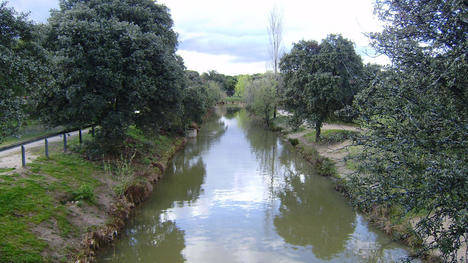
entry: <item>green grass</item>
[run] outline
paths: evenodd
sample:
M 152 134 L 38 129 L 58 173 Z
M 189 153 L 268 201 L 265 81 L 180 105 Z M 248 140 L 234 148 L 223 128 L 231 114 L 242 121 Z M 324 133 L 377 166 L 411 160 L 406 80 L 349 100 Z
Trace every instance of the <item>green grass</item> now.
M 77 238 L 86 231 L 68 221 L 69 215 L 68 201 L 78 201 L 78 205 L 86 203 L 91 206 L 95 205 L 97 189 L 103 185 L 97 178 L 112 175 L 112 180 L 120 182 L 113 170 L 105 170 L 106 165 L 85 160 L 80 154 L 74 152 L 84 152 L 78 142 L 78 135 L 68 140 L 70 152 L 63 154 L 63 142 L 49 143 L 50 160 L 44 156 L 44 147 L 39 147 L 31 150 L 40 157 L 27 164 L 28 169 L 24 170 L 21 174 L 15 172 L 14 169 L 0 168 L 0 262 L 47 262 L 60 259 L 43 258 L 41 254 L 50 249 L 45 241 L 40 239 L 33 231 L 34 226 L 49 227 L 64 239 Z M 154 162 L 166 163 L 175 150 L 174 145 L 179 142 L 180 138 L 161 135 L 150 136 L 143 133 L 135 127 L 130 127 L 128 134 L 130 139 L 127 144 L 129 153 L 138 152 L 137 163 L 142 163 L 142 159 L 146 160 L 147 164 Z M 123 154 L 121 158 L 128 169 L 129 183 L 135 183 L 139 177 L 134 177 L 134 167 L 127 155 Z M 90 134 L 83 133 L 84 142 L 92 139 Z M 109 165 L 117 166 L 118 160 L 110 160 Z M 73 253 L 70 251 L 63 254 Z
M 358 168 L 358 162 L 356 158 L 361 152 L 362 150 L 362 146 L 349 146 L 348 148 L 348 152 L 349 152 L 345 160 L 346 160 L 346 167 L 351 170 L 357 170 Z
M 223 101 L 228 102 L 243 102 L 243 98 L 239 97 L 231 96 L 233 97 L 227 97 L 223 99 Z
M 67 154 L 55 153 L 48 159 L 42 157 L 29 164 L 30 169 L 21 175 L 17 173 L 0 175 L 0 262 L 43 262 L 49 260 L 42 258 L 41 253 L 47 246 L 46 242 L 37 238 L 32 231 L 32 227 L 39 224 L 43 224 L 53 226 L 56 221 L 60 235 L 65 238 L 78 235 L 79 230 L 68 221 L 68 209 L 64 204 L 69 200 L 58 200 L 57 196 L 69 197 L 70 199 L 91 200 L 93 197 L 94 189 L 101 184 L 93 175 L 101 169 L 92 163 L 86 161 L 76 154 Z
M 0 174 L 2 173 L 11 172 L 9 171 L 13 171 L 16 169 L 14 168 L 0 168 Z
M 358 134 L 357 132 L 353 131 L 335 129 L 331 129 L 329 130 L 322 130 L 319 143 L 328 144 L 338 143 L 350 139 L 354 136 Z M 311 131 L 305 135 L 306 139 L 310 142 L 316 142 L 315 139 L 316 133 L 315 131 Z

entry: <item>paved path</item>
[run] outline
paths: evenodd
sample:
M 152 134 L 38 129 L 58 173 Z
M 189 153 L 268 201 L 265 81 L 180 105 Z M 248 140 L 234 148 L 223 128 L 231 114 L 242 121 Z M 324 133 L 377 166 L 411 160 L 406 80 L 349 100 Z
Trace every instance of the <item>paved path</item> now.
M 22 168 L 21 157 L 21 146 L 20 146 L 0 152 L 0 168 Z M 39 156 L 31 153 L 31 149 L 44 147 L 44 140 L 39 141 L 33 142 L 26 144 L 24 144 L 26 152 L 26 164 L 31 162 Z M 49 137 L 48 139 L 49 143 L 58 142 L 63 141 L 63 135 L 56 135 L 58 136 Z M 77 131 L 73 132 L 67 133 L 67 139 L 77 136 L 80 133 Z M 81 130 L 83 134 L 90 129 Z

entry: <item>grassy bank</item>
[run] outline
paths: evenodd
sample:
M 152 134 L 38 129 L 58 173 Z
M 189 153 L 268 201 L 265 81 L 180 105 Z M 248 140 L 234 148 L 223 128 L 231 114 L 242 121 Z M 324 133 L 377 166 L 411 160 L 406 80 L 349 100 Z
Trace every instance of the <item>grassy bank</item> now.
M 184 145 L 185 139 L 160 135 L 148 136 L 136 129 L 130 129 L 122 153 L 117 156 L 100 158 L 96 161 L 87 160 L 85 152 L 90 152 L 79 145 L 76 138 L 70 141 L 71 151 L 65 154 L 59 151 L 60 144 L 51 145 L 51 158 L 39 157 L 25 168 L 20 170 L 0 169 L 0 262 L 69 262 L 79 259 L 83 262 L 93 257 L 95 250 L 116 237 L 134 207 L 148 197 L 157 181 L 161 177 L 167 163 L 174 153 Z M 87 135 L 85 139 L 91 140 Z

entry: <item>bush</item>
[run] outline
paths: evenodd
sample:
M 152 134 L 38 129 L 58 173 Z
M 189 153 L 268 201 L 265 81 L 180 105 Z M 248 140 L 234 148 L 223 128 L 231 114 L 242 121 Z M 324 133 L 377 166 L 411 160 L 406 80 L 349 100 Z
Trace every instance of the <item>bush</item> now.
M 72 201 L 86 201 L 92 203 L 95 201 L 94 190 L 94 188 L 88 184 L 82 184 L 77 190 L 72 193 Z
M 299 140 L 296 138 L 289 138 L 288 140 L 291 144 L 291 145 L 295 146 L 299 144 Z
M 336 168 L 334 162 L 327 158 L 323 158 L 323 159 L 317 161 L 317 171 L 319 175 L 324 176 L 335 176 L 337 173 Z

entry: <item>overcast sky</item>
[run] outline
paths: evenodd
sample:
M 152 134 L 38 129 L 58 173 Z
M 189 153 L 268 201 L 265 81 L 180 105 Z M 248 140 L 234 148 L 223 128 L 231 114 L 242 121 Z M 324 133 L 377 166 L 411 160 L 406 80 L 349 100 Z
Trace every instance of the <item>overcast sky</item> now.
M 373 0 L 279 0 L 275 1 L 261 0 L 238 0 L 234 1 L 206 0 L 163 0 L 158 2 L 168 6 L 175 23 L 175 30 L 179 35 L 180 42 L 178 52 L 184 59 L 186 67 L 201 72 L 212 70 L 231 75 L 247 73 L 260 73 L 272 68 L 269 62 L 267 26 L 269 12 L 275 6 L 281 11 L 283 19 L 283 41 L 285 50 L 289 51 L 293 43 L 303 39 L 320 41 L 331 33 L 340 33 L 355 43 L 357 52 L 362 56 L 364 62 L 386 63 L 387 59 L 382 56 L 370 56 L 371 52 L 365 32 L 381 31 L 381 27 L 373 12 Z M 30 12 L 30 18 L 38 22 L 46 22 L 49 15 L 49 9 L 58 8 L 58 0 L 10 0 L 9 5 L 22 12 Z

